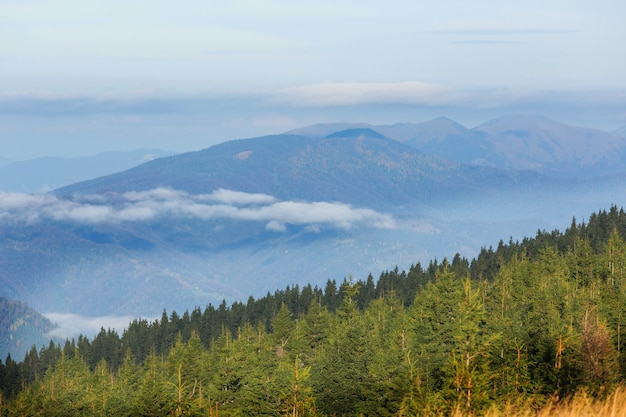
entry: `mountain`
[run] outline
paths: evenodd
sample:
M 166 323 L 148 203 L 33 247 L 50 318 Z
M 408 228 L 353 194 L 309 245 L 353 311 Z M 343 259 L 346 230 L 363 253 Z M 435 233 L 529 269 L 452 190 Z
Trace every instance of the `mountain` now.
M 49 320 L 23 302 L 8 299 L 0 296 L 0 357 L 3 362 L 9 352 L 15 361 L 21 361 L 34 344 L 39 348 L 48 345 L 51 339 L 55 339 L 49 334 L 55 327 Z
M 57 188 L 77 182 L 124 170 L 150 160 L 174 154 L 171 152 L 152 149 L 138 149 L 132 151 L 122 152 L 118 151 L 102 153 L 94 156 L 69 158 L 55 157 L 49 157 L 3 164 L 0 159 L 0 190 L 7 191 L 32 193 L 50 191 Z
M 442 117 L 427 122 L 411 125 L 376 126 L 375 129 L 403 142 L 425 153 L 468 164 L 487 165 L 486 161 L 492 156 L 492 146 L 479 134 L 450 119 Z
M 533 192 L 550 193 L 554 185 L 535 173 L 506 171 L 465 165 L 430 156 L 368 128 L 352 128 L 322 138 L 293 135 L 279 135 L 225 142 L 207 149 L 153 160 L 125 171 L 63 187 L 44 197 L 28 196 L 8 207 L 0 226 L 0 281 L 3 295 L 26 301 L 42 312 L 72 312 L 90 316 L 116 314 L 159 315 L 163 308 L 182 310 L 194 306 L 261 295 L 274 288 L 301 282 L 323 283 L 328 279 L 341 279 L 350 274 L 361 276 L 435 256 L 446 247 L 465 253 L 475 252 L 483 244 L 478 233 L 453 235 L 446 232 L 449 226 L 429 216 L 456 205 L 469 214 L 482 199 L 504 200 L 504 195 Z M 483 225 L 481 234 L 501 231 L 497 228 Z
M 433 205 L 442 194 L 469 195 L 503 187 L 527 186 L 532 181 L 541 181 L 537 176 L 496 171 L 487 168 L 467 166 L 430 156 L 411 147 L 388 138 L 369 128 L 357 128 L 336 132 L 323 138 L 288 135 L 280 135 L 233 141 L 217 145 L 207 149 L 152 161 L 123 172 L 63 187 L 55 191 L 57 195 L 117 193 L 148 190 L 160 187 L 168 187 L 194 194 L 209 193 L 219 188 L 251 193 L 266 193 L 283 200 L 336 201 L 371 207 L 397 206 L 406 204 Z
M 417 124 L 406 123 L 393 125 L 377 125 L 370 128 L 388 137 L 409 145 L 427 154 L 453 161 L 480 166 L 486 166 L 510 170 L 530 170 L 553 177 L 582 180 L 602 176 L 621 175 L 626 173 L 626 144 L 619 130 L 613 133 L 609 133 L 594 129 L 566 125 L 541 116 L 507 116 L 489 121 L 472 129 L 467 128 L 452 120 L 443 117 Z M 333 125 L 325 125 L 325 133 L 330 132 Z
M 286 134 L 310 137 L 324 137 L 337 132 L 351 129 L 364 128 L 372 128 L 372 125 L 365 123 L 320 123 L 296 129 L 286 132 Z
M 489 161 L 493 166 L 517 169 L 531 169 L 547 174 L 564 177 L 587 178 L 595 176 L 619 174 L 626 172 L 626 142 L 620 137 L 594 129 L 570 126 L 542 117 L 518 116 L 510 116 L 492 120 L 471 130 L 481 135 L 492 145 L 499 158 Z
M 467 129 L 446 118 L 424 124 L 387 126 L 388 132 L 402 133 L 405 143 L 390 138 L 374 127 L 352 126 L 322 136 L 285 134 L 225 142 L 203 150 L 156 159 L 124 171 L 66 186 L 46 195 L 10 195 L 0 200 L 0 295 L 24 301 L 43 313 L 74 313 L 88 316 L 121 315 L 159 316 L 164 309 L 182 311 L 189 308 L 261 296 L 274 289 L 306 282 L 321 286 L 329 279 L 340 280 L 350 275 L 360 278 L 386 270 L 459 254 L 471 258 L 485 245 L 531 234 L 539 228 L 566 227 L 562 219 L 583 218 L 596 209 L 626 202 L 624 179 L 618 175 L 602 180 L 555 179 L 536 171 L 495 168 L 480 163 L 466 164 L 427 154 L 415 146 L 448 149 L 449 154 L 467 152 L 478 142 L 495 158 L 501 155 L 491 141 L 509 122 L 481 129 Z
M 618 129 L 613 132 L 613 134 L 614 134 L 621 137 L 626 137 L 626 126 L 623 127 Z

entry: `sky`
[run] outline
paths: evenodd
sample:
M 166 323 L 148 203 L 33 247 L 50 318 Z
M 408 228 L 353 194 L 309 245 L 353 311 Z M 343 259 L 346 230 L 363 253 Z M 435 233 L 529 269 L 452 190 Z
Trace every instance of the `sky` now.
M 0 0 L 0 157 L 21 160 L 44 156 L 84 156 L 110 150 L 155 148 L 179 152 L 202 149 L 226 140 L 283 132 L 306 125 L 325 122 L 416 123 L 445 115 L 471 128 L 494 117 L 513 114 L 540 114 L 570 124 L 613 131 L 626 125 L 626 57 L 624 53 L 626 2 L 615 0 L 527 0 L 523 2 L 442 0 L 438 2 L 347 0 L 288 1 L 282 0 L 181 1 Z

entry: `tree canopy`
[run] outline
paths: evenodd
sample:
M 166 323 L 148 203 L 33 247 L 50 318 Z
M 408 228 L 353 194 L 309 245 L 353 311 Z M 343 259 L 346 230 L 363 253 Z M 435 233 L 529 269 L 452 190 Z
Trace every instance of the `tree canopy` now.
M 626 361 L 622 331 L 626 307 L 626 213 L 613 207 L 592 215 L 587 223 L 573 223 L 566 231 L 539 231 L 535 237 L 483 249 L 472 262 L 457 255 L 450 260 L 431 261 L 425 269 L 418 263 L 406 271 L 384 271 L 376 282 L 371 275 L 364 280 L 328 281 L 325 288 L 291 286 L 259 299 L 194 309 L 181 314 L 164 312 L 158 321 L 134 320 L 122 334 L 104 328 L 92 341 L 85 337 L 29 351 L 20 363 L 10 356 L 0 363 L 0 416 L 29 415 L 186 415 L 233 416 L 240 415 L 341 416 L 364 415 L 397 416 L 437 415 L 459 410 L 478 414 L 494 404 L 508 403 L 539 407 L 553 397 L 564 398 L 582 390 L 598 398 L 609 394 L 626 379 Z

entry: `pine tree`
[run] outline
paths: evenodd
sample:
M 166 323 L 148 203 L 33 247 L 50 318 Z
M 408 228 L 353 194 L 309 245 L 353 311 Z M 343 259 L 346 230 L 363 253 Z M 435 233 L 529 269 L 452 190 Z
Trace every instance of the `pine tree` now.
M 489 353 L 492 343 L 500 336 L 496 334 L 488 335 L 484 326 L 485 316 L 484 308 L 479 288 L 472 288 L 472 282 L 468 277 L 463 283 L 463 296 L 457 306 L 454 323 L 454 344 L 451 350 L 451 355 L 444 367 L 444 394 L 463 411 L 475 411 L 484 408 L 488 403 L 488 386 L 491 375 L 491 371 L 489 367 Z
M 138 407 L 137 403 L 140 390 L 140 383 L 145 375 L 142 375 L 142 369 L 136 364 L 134 359 L 131 357 L 129 348 L 113 380 L 111 393 L 106 402 L 105 407 L 105 415 L 110 416 L 114 416 L 131 415 L 137 411 Z
M 341 308 L 337 313 L 340 319 L 326 348 L 313 364 L 311 382 L 318 409 L 328 415 L 351 415 L 361 412 L 365 398 L 365 388 L 369 382 L 369 375 L 368 364 L 372 357 L 364 326 L 357 308 L 356 296 L 358 292 L 358 286 L 351 281 L 345 280 L 342 286 L 343 299 Z
M 371 358 L 368 362 L 368 382 L 364 387 L 364 399 L 361 411 L 367 415 L 389 416 L 396 415 L 401 406 L 404 397 L 409 388 L 411 381 L 409 368 L 405 359 L 409 349 L 409 325 L 405 309 L 400 299 L 392 292 L 385 297 L 372 301 L 363 318 L 366 331 L 366 336 L 371 354 Z
M 280 415 L 294 417 L 313 417 L 317 415 L 316 410 L 315 403 L 310 385 L 311 366 L 305 366 L 297 355 L 291 364 L 287 361 L 282 361 L 275 373 L 275 383 L 279 387 L 281 403 L 278 408 L 280 412 Z
M 176 408 L 176 394 L 175 387 L 167 380 L 163 364 L 163 358 L 152 352 L 146 359 L 144 366 L 143 373 L 138 385 L 138 390 L 136 396 L 135 408 L 132 414 L 139 416 L 152 417 L 159 417 L 171 414 Z
M 208 384 L 208 373 L 206 368 L 209 362 L 208 357 L 200 341 L 199 335 L 195 332 L 192 332 L 188 341 L 184 344 L 180 335 L 173 349 L 169 352 L 166 363 L 166 368 L 169 384 L 175 386 L 175 415 L 199 415 L 207 411 L 209 406 L 209 401 L 206 397 Z
M 330 329 L 333 316 L 316 300 L 312 300 L 307 313 L 302 320 L 298 322 L 296 327 L 293 332 L 293 344 L 295 351 L 305 363 L 310 364 L 321 352 L 329 336 Z
M 522 326 L 528 287 L 524 283 L 522 262 L 514 256 L 500 271 L 496 276 L 492 285 L 488 287 L 486 299 L 486 328 L 488 333 L 501 335 L 491 345 L 491 361 L 495 373 L 492 383 L 496 395 L 504 402 L 514 402 L 529 393 L 533 392 L 535 388 L 529 370 L 529 364 L 528 346 L 530 341 L 527 328 Z
M 288 349 L 288 343 L 295 327 L 295 324 L 290 312 L 285 303 L 282 303 L 281 307 L 277 315 L 273 318 L 271 323 L 272 327 L 272 339 L 280 358 L 285 354 Z
M 429 282 L 423 290 L 417 294 L 411 312 L 414 329 L 414 339 L 411 345 L 412 355 L 419 368 L 416 373 L 422 387 L 424 399 L 443 389 L 444 379 L 443 368 L 455 345 L 455 324 L 458 312 L 458 305 L 462 298 L 462 292 L 461 281 L 456 279 L 450 271 L 444 268 L 442 272 L 437 273 L 434 282 Z

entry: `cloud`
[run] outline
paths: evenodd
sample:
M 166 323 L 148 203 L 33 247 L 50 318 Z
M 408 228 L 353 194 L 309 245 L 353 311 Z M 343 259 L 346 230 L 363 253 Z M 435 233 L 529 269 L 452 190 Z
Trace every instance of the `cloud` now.
M 521 27 L 523 28 L 480 28 L 468 29 L 446 30 L 435 32 L 436 34 L 453 36 L 455 39 L 449 42 L 453 44 L 464 45 L 484 45 L 515 44 L 529 41 L 529 37 L 539 37 L 555 35 L 562 35 L 575 34 L 577 31 L 560 29 Z
M 141 192 L 129 192 L 114 196 L 85 196 L 75 195 L 69 200 L 50 195 L 34 195 L 0 192 L 0 222 L 7 223 L 23 222 L 29 224 L 46 221 L 60 221 L 92 224 L 103 223 L 138 222 L 149 222 L 165 218 L 175 218 L 205 220 L 218 220 L 222 219 L 248 221 L 265 222 L 268 229 L 279 232 L 286 230 L 287 225 L 305 226 L 309 230 L 319 231 L 320 226 L 344 229 L 349 229 L 358 225 L 380 228 L 395 228 L 395 220 L 391 215 L 364 208 L 355 208 L 348 204 L 336 202 L 323 202 L 279 201 L 273 196 L 260 193 L 247 193 L 231 190 L 219 189 L 210 194 L 194 195 L 168 188 L 158 188 Z
M 221 188 L 206 196 L 207 199 L 216 201 L 227 204 L 238 204 L 242 205 L 255 204 L 267 204 L 272 203 L 277 200 L 273 197 L 266 194 L 256 193 L 247 193 L 224 189 Z
M 452 30 L 443 30 L 434 33 L 437 33 L 447 35 L 469 35 L 474 36 L 478 35 L 493 36 L 505 36 L 528 35 L 534 36 L 535 35 L 564 35 L 577 33 L 577 31 L 568 29 L 554 28 L 535 28 L 531 27 L 507 28 L 501 27 L 503 28 L 468 28 Z
M 246 208 L 238 211 L 237 217 L 247 220 L 256 220 L 298 225 L 319 224 L 330 224 L 343 229 L 349 229 L 356 223 L 365 224 L 369 223 L 378 228 L 392 228 L 396 225 L 390 216 L 368 209 L 356 209 L 347 204 L 322 202 L 305 203 L 288 201 L 289 202 L 279 202 L 254 209 Z
M 266 226 L 267 229 L 272 231 L 279 232 L 283 232 L 286 230 L 286 226 L 284 224 L 274 220 L 271 220 Z
M 298 122 L 294 118 L 279 114 L 271 114 L 269 115 L 266 114 L 258 116 L 252 118 L 251 124 L 256 127 L 264 128 L 281 129 L 279 130 L 288 129 L 292 129 L 298 126 Z
M 120 334 L 127 328 L 134 318 L 130 316 L 111 316 L 89 317 L 68 313 L 48 313 L 43 315 L 58 327 L 48 333 L 48 337 L 56 337 L 64 339 L 68 339 L 75 338 L 82 334 L 83 335 L 91 338 L 97 335 L 103 327 L 106 330 L 113 329 Z
M 518 43 L 514 41 L 496 40 L 481 40 L 473 39 L 471 40 L 466 40 L 452 41 L 451 43 L 455 44 L 470 45 L 492 45 L 505 44 L 509 44 Z
M 156 201 L 163 200 L 176 200 L 180 198 L 186 194 L 186 193 L 168 188 L 157 188 L 151 190 L 139 192 L 133 191 L 124 193 L 123 198 L 129 201 L 148 201 L 152 200 Z
M 280 90 L 272 100 L 277 103 L 305 107 L 321 107 L 344 106 L 375 104 L 443 104 L 450 100 L 451 90 L 441 85 L 415 81 L 393 83 L 377 82 L 336 82 L 306 85 Z

